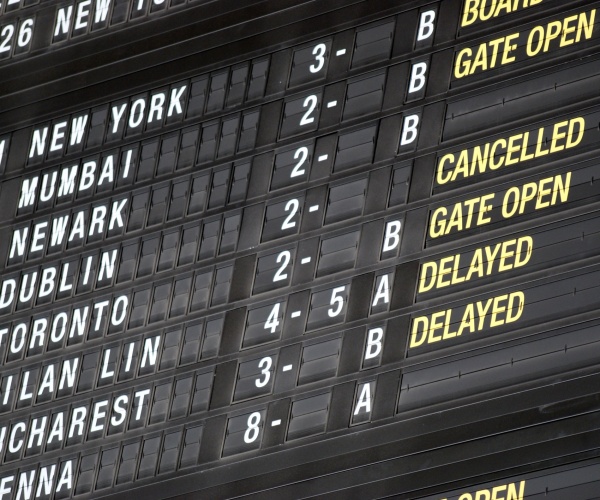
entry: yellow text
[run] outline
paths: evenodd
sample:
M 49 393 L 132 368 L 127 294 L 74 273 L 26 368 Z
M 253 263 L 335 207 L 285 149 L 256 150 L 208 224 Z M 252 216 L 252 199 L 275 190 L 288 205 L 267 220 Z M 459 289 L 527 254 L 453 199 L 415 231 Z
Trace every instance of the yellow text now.
M 536 211 L 568 201 L 572 172 L 566 173 L 527 183 L 521 186 L 510 187 L 504 195 L 500 207 L 500 218 L 508 219 L 525 213 L 527 209 Z M 448 208 L 444 206 L 439 207 L 432 212 L 429 225 L 429 237 L 433 239 L 488 224 L 492 221 L 492 216 L 487 214 L 494 209 L 495 192 L 486 195 L 458 202 Z
M 472 493 L 468 492 L 461 494 L 458 498 L 458 500 L 524 500 L 525 485 L 526 481 L 522 481 L 519 483 L 510 483 L 493 487 L 489 489 L 482 489 Z M 449 500 L 445 498 L 444 500 Z
M 478 21 L 488 21 L 501 15 L 513 13 L 521 9 L 540 4 L 543 0 L 466 0 L 465 3 L 461 25 L 463 27 L 470 25 Z
M 583 12 L 561 19 L 552 21 L 545 25 L 536 26 L 529 31 L 524 33 L 519 32 L 485 42 L 475 47 L 466 47 L 458 51 L 454 67 L 454 78 L 459 79 L 515 62 L 518 58 L 516 52 L 520 45 L 525 45 L 525 53 L 520 55 L 521 59 L 530 58 L 590 39 L 594 32 L 596 9 L 589 12 Z
M 522 315 L 525 303 L 525 296 L 522 291 L 507 294 L 468 304 L 462 313 L 452 309 L 443 310 L 429 315 L 416 317 L 413 319 L 409 347 L 414 348 L 427 344 L 432 344 L 458 337 L 465 333 L 472 334 L 483 331 L 487 328 L 492 328 L 516 322 Z
M 439 185 L 446 184 L 478 175 L 497 170 L 503 167 L 508 167 L 573 148 L 579 145 L 583 139 L 586 123 L 584 117 L 577 117 L 572 119 L 555 123 L 551 128 L 551 138 L 546 145 L 546 128 L 542 127 L 532 133 L 528 131 L 503 138 L 454 153 L 445 154 L 439 159 L 436 174 L 436 180 Z M 533 142 L 530 147 L 530 137 Z
M 480 278 L 522 267 L 528 263 L 531 257 L 533 249 L 533 240 L 529 235 L 519 238 L 510 240 L 476 249 L 470 257 L 460 254 L 451 255 L 438 260 L 424 263 L 421 268 L 418 292 L 423 293 L 436 289 L 444 288 L 469 281 L 476 278 Z

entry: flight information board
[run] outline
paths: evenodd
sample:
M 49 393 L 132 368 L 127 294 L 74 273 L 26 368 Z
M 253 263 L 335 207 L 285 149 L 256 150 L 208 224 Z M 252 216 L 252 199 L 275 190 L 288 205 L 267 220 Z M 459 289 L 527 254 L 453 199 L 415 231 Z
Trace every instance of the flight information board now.
M 0 500 L 90 498 L 303 498 L 310 497 L 480 500 L 596 498 L 600 479 L 600 105 L 600 1 L 582 0 L 247 0 L 1 0 L 0 5 L 0 368 Z

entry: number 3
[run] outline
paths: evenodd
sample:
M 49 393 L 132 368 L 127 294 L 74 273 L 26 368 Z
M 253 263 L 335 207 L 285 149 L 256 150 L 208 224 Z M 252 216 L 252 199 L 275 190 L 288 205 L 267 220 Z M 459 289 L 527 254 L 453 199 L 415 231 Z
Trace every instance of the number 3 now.
M 256 387 L 259 388 L 265 387 L 268 383 L 270 379 L 270 374 L 271 376 L 270 370 L 272 366 L 272 358 L 266 357 L 261 359 L 258 365 L 258 368 L 261 369 L 261 373 L 264 377 L 263 381 L 259 378 L 256 379 L 255 382 Z
M 314 47 L 312 53 L 315 57 L 317 63 L 310 65 L 309 69 L 311 73 L 316 73 L 322 69 L 324 65 L 325 61 L 324 56 L 326 52 L 326 44 L 320 43 Z

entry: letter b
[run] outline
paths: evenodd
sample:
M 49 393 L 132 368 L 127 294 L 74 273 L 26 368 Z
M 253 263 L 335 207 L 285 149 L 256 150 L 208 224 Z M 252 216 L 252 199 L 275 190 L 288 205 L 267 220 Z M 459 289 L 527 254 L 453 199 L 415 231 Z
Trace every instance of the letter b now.
M 423 89 L 426 83 L 426 75 L 428 67 L 427 62 L 420 62 L 413 65 L 411 70 L 411 74 L 408 93 L 414 93 L 419 91 Z
M 372 359 L 377 357 L 381 353 L 382 347 L 382 341 L 384 333 L 382 328 L 373 328 L 368 331 L 367 342 L 365 349 L 364 360 Z
M 461 28 L 472 24 L 478 19 L 479 13 L 479 0 L 466 0 L 464 8 L 462 21 Z
M 82 170 L 79 188 L 79 191 L 83 191 L 89 189 L 94 183 L 95 178 L 96 162 L 94 161 L 89 161 L 84 164 Z
M 52 267 L 42 270 L 42 275 L 39 294 L 39 297 L 45 297 L 51 294 L 54 289 L 56 273 L 56 269 Z
M 434 21 L 437 13 L 433 10 L 427 10 L 429 11 L 422 12 L 420 17 L 419 26 L 417 37 L 417 41 L 422 41 L 430 38 L 433 34 L 435 28 Z
M 399 246 L 400 240 L 400 233 L 402 225 L 400 220 L 393 220 L 386 224 L 385 234 L 383 247 L 382 249 L 382 253 L 388 252 L 395 249 Z
M 418 115 L 410 115 L 403 118 L 402 133 L 400 143 L 400 147 L 405 146 L 413 143 L 417 139 L 418 133 L 418 126 L 420 119 Z

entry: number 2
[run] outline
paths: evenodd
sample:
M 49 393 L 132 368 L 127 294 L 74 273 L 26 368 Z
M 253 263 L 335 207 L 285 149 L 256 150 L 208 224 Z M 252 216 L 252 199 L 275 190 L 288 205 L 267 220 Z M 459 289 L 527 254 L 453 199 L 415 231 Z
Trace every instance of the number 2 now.
M 308 157 L 308 148 L 304 146 L 295 151 L 294 158 L 296 160 L 300 159 L 293 169 L 290 175 L 290 178 L 301 176 L 305 174 L 305 169 L 299 169 L 306 161 Z
M 299 201 L 296 199 L 291 199 L 286 203 L 284 211 L 286 212 L 290 211 L 289 215 L 286 218 L 282 224 L 281 229 L 284 230 L 293 228 L 296 226 L 296 222 L 292 220 L 298 211 L 299 207 Z
M 310 116 L 314 111 L 317 105 L 318 100 L 316 95 L 309 95 L 304 101 L 303 108 L 308 108 L 306 112 L 303 116 L 300 122 L 300 126 L 308 125 L 314 122 L 315 118 L 312 116 Z
M 0 34 L 1 37 L 5 37 L 2 42 L 0 46 L 0 53 L 10 51 L 11 47 L 9 44 L 14 34 L 15 28 L 11 25 L 6 25 L 2 30 Z
M 288 251 L 284 251 L 278 254 L 276 262 L 279 263 L 283 262 L 279 269 L 276 272 L 273 278 L 273 282 L 281 281 L 287 279 L 288 275 L 283 273 L 286 268 L 289 264 L 291 259 L 291 253 Z

